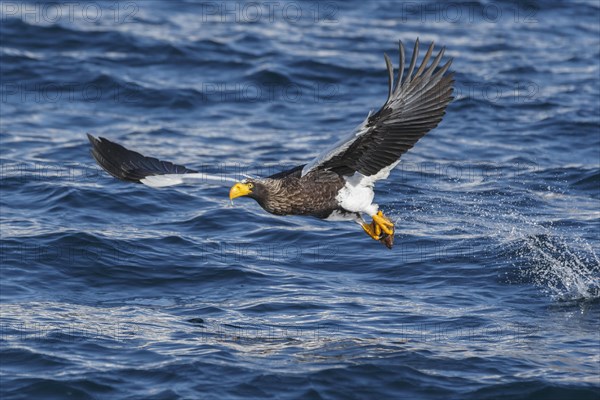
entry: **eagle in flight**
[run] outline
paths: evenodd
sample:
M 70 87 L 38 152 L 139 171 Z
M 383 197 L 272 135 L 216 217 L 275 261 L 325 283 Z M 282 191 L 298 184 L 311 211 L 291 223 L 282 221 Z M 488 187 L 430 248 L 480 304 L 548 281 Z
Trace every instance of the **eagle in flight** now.
M 388 94 L 386 102 L 376 113 L 370 113 L 361 125 L 348 137 L 342 139 L 325 150 L 309 163 L 263 178 L 250 178 L 234 183 L 229 192 L 230 200 L 244 196 L 254 199 L 267 212 L 277 215 L 296 215 L 311 216 L 328 220 L 348 220 L 357 222 L 372 239 L 380 241 L 391 249 L 395 230 L 394 223 L 373 203 L 375 182 L 388 177 L 390 172 L 399 162 L 401 156 L 416 144 L 418 140 L 439 124 L 452 97 L 454 79 L 452 73 L 447 73 L 453 59 L 438 67 L 445 51 L 443 47 L 428 66 L 434 49 L 434 42 L 430 45 L 419 67 L 415 70 L 420 45 L 417 38 L 407 73 L 405 74 L 405 50 L 403 44 L 399 42 L 399 64 L 397 80 L 394 87 L 394 70 L 390 58 L 384 54 L 388 75 Z M 191 169 L 129 150 L 114 142 L 88 134 L 92 155 L 100 166 L 114 177 L 155 187 L 170 186 L 208 177 Z M 364 215 L 372 217 L 370 223 L 365 222 Z

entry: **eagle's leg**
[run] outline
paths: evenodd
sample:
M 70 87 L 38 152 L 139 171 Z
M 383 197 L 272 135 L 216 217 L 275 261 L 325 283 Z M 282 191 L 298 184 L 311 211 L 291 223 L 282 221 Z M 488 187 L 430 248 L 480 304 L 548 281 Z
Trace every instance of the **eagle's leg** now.
M 388 235 L 393 235 L 394 233 L 394 224 L 388 218 L 384 216 L 382 211 L 378 211 L 378 213 L 372 216 L 373 222 L 372 224 L 376 226 L 379 229 Z
M 381 238 L 381 230 L 377 228 L 375 224 L 373 222 L 369 224 L 365 222 L 365 221 L 360 213 L 356 213 L 354 217 L 354 221 L 360 225 L 363 229 L 372 239 L 376 240 L 380 240 Z

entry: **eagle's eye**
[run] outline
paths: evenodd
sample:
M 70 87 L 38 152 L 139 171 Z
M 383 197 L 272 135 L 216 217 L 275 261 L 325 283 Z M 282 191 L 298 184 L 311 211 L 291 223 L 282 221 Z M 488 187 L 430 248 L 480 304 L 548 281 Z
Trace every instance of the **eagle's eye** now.
M 254 188 L 254 184 L 252 183 L 248 183 L 247 186 L 249 189 L 253 189 Z

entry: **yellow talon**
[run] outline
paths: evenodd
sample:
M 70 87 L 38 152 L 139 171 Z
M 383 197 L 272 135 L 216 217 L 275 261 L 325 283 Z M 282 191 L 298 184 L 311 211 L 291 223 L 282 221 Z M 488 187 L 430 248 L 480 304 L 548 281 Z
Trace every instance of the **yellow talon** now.
M 372 222 L 371 225 L 373 228 L 376 236 L 379 237 L 381 236 L 381 231 L 382 233 L 380 226 L 378 225 L 374 222 Z
M 373 220 L 370 224 L 364 223 L 366 222 L 361 223 L 363 230 L 373 239 L 381 242 L 389 249 L 393 248 L 394 236 L 394 225 L 387 217 L 386 218 L 380 210 L 376 215 L 372 216 Z
M 373 225 L 375 224 L 371 224 L 363 223 L 361 225 L 364 230 L 372 239 L 376 240 L 380 240 L 380 236 L 376 233 L 376 229 Z
M 388 235 L 393 235 L 394 233 L 394 225 L 388 218 L 383 215 L 382 211 L 379 211 L 378 213 L 372 216 L 373 222 L 376 226 L 378 228 L 382 231 Z

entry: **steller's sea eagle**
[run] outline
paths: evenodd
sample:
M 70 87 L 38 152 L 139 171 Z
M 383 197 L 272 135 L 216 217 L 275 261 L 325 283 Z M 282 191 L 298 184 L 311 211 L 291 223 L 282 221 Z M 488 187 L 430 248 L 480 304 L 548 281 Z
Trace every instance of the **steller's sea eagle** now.
M 398 76 L 394 87 L 394 73 L 391 59 L 384 54 L 388 75 L 388 95 L 386 101 L 379 111 L 368 115 L 364 122 L 349 136 L 329 147 L 309 163 L 263 178 L 248 178 L 234 184 L 229 191 L 230 199 L 246 196 L 255 199 L 263 209 L 275 215 L 305 215 L 330 220 L 351 220 L 357 222 L 371 238 L 380 241 L 389 248 L 393 246 L 394 225 L 373 202 L 375 181 L 388 178 L 390 172 L 398 163 L 401 156 L 416 144 L 418 140 L 439 124 L 452 97 L 453 85 L 453 73 L 447 73 L 452 61 L 448 60 L 442 67 L 438 67 L 444 54 L 443 47 L 428 67 L 434 48 L 432 42 L 419 67 L 415 70 L 420 43 L 417 38 L 408 71 L 405 75 L 405 52 L 403 44 L 399 43 L 399 61 Z M 141 183 L 154 187 L 169 186 L 182 183 L 203 174 L 183 166 L 145 156 L 104 138 L 97 138 L 87 134 L 92 146 L 91 153 L 100 166 L 113 176 L 123 180 Z M 364 222 L 363 213 L 371 217 L 372 223 Z

